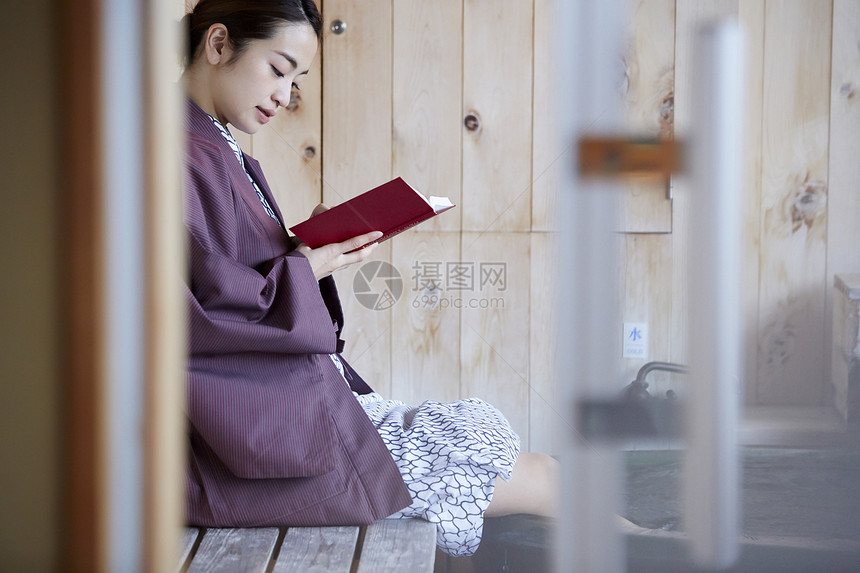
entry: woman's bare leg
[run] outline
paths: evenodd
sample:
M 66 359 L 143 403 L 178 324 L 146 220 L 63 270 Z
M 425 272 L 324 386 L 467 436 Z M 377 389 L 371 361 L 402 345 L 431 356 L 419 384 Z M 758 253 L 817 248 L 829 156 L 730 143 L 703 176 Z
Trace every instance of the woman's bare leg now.
M 510 482 L 496 479 L 495 491 L 491 502 L 484 515 L 490 517 L 496 517 L 518 513 L 526 513 L 551 517 L 558 517 L 558 483 L 560 470 L 558 461 L 548 455 L 535 453 L 521 452 L 515 464 Z M 628 532 L 646 531 L 620 515 L 616 517 L 616 522 L 621 531 Z
M 526 513 L 551 517 L 557 516 L 558 481 L 559 467 L 557 460 L 545 454 L 521 452 L 513 468 L 511 481 L 507 482 L 501 479 L 496 479 L 495 490 L 489 506 L 485 512 L 485 516 L 494 517 L 517 513 Z

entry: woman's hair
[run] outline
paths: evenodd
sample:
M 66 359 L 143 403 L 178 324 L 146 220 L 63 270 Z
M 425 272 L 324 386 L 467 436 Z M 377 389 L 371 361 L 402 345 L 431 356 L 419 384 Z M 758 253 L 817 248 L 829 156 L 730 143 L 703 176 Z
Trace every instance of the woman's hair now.
M 313 0 L 200 0 L 192 12 L 183 17 L 183 22 L 188 34 L 186 65 L 192 63 L 205 34 L 212 25 L 218 23 L 222 24 L 228 29 L 228 39 L 234 54 L 231 61 L 240 55 L 251 40 L 272 38 L 278 27 L 285 24 L 310 24 L 318 39 L 322 36 L 322 18 Z

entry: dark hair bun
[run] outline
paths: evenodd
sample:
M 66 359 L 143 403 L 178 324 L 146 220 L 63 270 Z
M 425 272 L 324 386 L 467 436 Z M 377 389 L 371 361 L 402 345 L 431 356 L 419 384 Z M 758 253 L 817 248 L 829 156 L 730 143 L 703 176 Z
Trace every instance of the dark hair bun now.
M 193 61 L 205 34 L 213 24 L 220 23 L 226 27 L 235 57 L 241 54 L 251 40 L 271 38 L 279 26 L 286 24 L 309 24 L 319 39 L 322 34 L 322 19 L 314 0 L 201 0 L 192 11 L 183 18 L 182 26 L 188 35 L 186 57 L 189 64 Z

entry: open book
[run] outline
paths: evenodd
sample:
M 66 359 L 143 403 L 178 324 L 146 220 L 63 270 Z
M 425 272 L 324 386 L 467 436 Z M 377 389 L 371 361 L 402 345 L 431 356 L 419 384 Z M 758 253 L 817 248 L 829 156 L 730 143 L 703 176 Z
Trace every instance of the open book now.
M 448 198 L 431 196 L 427 199 L 405 182 L 402 178 L 398 177 L 382 185 L 370 190 L 288 229 L 312 249 L 326 244 L 335 243 L 372 231 L 381 231 L 384 235 L 375 242 L 381 242 L 445 211 L 455 207 Z

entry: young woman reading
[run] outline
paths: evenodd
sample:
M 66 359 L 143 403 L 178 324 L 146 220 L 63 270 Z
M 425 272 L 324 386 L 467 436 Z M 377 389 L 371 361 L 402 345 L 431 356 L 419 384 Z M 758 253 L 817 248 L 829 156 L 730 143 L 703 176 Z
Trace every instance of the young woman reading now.
M 190 356 L 188 361 L 190 450 L 187 477 L 187 515 L 190 523 L 207 526 L 320 525 L 367 523 L 380 518 L 419 517 L 437 524 L 439 546 L 451 555 L 471 555 L 479 545 L 484 516 L 514 513 L 554 514 L 556 463 L 549 456 L 519 452 L 519 438 L 498 410 L 476 398 L 446 404 L 430 401 L 414 407 L 378 396 L 341 356 L 343 316 L 331 272 L 365 260 L 375 246 L 353 253 L 348 252 L 379 237 L 377 232 L 311 250 L 285 231 L 281 211 L 291 204 L 277 205 L 258 163 L 240 150 L 229 128 L 252 134 L 263 128 L 290 99 L 291 88 L 299 88 L 318 50 L 322 21 L 313 0 L 202 0 L 185 19 L 190 33 L 185 74 L 187 139 L 185 216 L 191 269 L 185 286 L 189 315 Z

